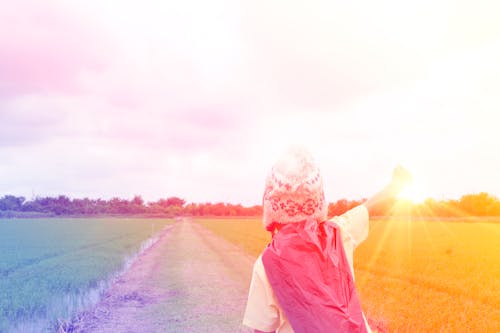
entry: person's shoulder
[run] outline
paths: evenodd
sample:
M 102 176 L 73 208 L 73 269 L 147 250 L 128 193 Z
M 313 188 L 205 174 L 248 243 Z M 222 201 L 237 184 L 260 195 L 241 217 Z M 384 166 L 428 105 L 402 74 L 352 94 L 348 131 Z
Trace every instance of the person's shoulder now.
M 346 241 L 350 239 L 354 242 L 355 246 L 359 245 L 367 237 L 369 226 L 369 216 L 368 209 L 362 204 L 351 209 L 345 213 L 339 216 L 334 217 L 328 221 L 335 224 L 340 228 L 340 229 L 345 236 Z

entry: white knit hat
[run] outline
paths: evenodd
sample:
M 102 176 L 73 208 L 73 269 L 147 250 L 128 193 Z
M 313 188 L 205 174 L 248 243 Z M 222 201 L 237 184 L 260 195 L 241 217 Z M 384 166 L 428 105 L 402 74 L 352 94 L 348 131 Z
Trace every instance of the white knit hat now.
M 319 169 L 316 165 L 310 153 L 304 147 L 295 147 L 288 150 L 277 162 L 272 168 L 266 180 L 265 189 L 263 199 L 263 222 L 267 230 L 272 230 L 275 223 L 283 224 L 300 222 L 310 218 L 320 221 L 327 219 L 327 204 L 325 200 L 323 186 L 323 180 Z

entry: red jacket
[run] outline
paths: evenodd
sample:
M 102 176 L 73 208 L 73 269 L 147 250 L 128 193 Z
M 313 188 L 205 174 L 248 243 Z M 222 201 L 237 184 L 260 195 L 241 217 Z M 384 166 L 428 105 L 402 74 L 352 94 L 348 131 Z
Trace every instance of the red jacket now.
M 273 236 L 272 242 L 263 253 L 262 258 L 266 274 L 280 305 L 288 319 L 295 333 L 365 332 L 367 331 L 352 275 L 343 246 L 339 227 L 332 223 L 317 223 L 314 219 L 301 222 L 283 225 L 279 232 Z

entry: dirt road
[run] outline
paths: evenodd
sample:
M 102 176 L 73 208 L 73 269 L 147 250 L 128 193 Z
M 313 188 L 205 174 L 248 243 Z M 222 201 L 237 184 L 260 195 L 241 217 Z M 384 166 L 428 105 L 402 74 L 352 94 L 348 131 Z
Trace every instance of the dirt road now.
M 68 331 L 79 332 L 194 332 L 198 333 L 209 332 L 251 332 L 241 325 L 251 274 L 254 258 L 244 253 L 237 247 L 220 238 L 196 223 L 187 219 L 175 224 L 163 234 L 156 244 L 140 256 L 130 269 L 117 280 L 103 298 L 93 309 L 80 315 L 80 317 Z

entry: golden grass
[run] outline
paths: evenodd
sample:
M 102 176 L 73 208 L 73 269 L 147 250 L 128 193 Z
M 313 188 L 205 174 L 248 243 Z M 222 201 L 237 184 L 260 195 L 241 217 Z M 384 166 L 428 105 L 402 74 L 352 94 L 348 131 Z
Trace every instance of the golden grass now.
M 235 219 L 197 219 L 196 221 L 219 236 L 221 236 L 231 242 L 240 246 L 248 253 L 256 257 L 259 255 L 269 242 L 271 238 L 270 233 L 265 230 L 260 219 L 233 218 Z
M 374 220 L 370 224 L 370 233 L 368 238 L 355 252 L 355 272 L 357 286 L 365 314 L 377 323 L 381 323 L 391 332 L 500 332 L 500 224 L 482 221 L 471 223 L 436 221 L 412 221 L 405 219 Z M 260 219 L 199 219 L 198 222 L 210 230 L 232 242 L 238 244 L 250 254 L 257 256 L 265 247 L 270 239 L 269 233 L 264 230 Z

